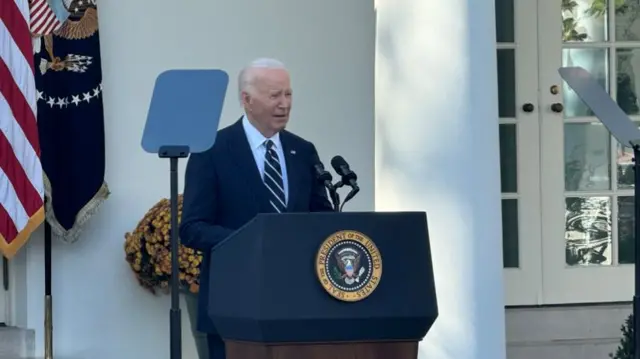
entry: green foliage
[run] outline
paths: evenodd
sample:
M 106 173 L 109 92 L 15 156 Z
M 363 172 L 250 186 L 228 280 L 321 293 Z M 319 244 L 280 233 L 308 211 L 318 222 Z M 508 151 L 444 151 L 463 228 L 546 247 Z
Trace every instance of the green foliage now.
M 590 6 L 585 12 L 586 15 L 594 17 L 599 17 L 603 16 L 607 13 L 608 7 L 608 2 L 605 0 L 594 0 Z M 616 14 L 624 14 L 628 8 L 627 0 L 615 0 L 615 10 Z M 563 0 L 562 4 L 568 3 L 572 3 L 574 1 L 568 0 Z
M 631 314 L 626 320 L 624 324 L 621 328 L 622 336 L 620 343 L 618 347 L 615 352 L 609 355 L 611 359 L 633 359 L 634 354 L 633 341 L 633 314 Z
M 563 41 L 585 41 L 588 37 L 586 33 L 581 33 L 577 30 L 578 22 L 576 19 L 575 9 L 577 8 L 578 4 L 575 0 L 562 0 L 561 11 L 562 9 L 563 27 L 563 33 L 562 35 Z

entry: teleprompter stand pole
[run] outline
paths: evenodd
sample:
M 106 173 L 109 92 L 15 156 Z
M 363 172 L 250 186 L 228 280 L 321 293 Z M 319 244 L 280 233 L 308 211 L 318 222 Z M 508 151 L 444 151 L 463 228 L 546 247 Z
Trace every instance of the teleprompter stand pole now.
M 634 158 L 634 204 L 635 246 L 635 253 L 634 260 L 635 266 L 633 308 L 633 331 L 634 335 L 633 340 L 633 345 L 634 359 L 640 359 L 640 273 L 640 191 L 640 144 L 633 144 Z
M 171 224 L 170 234 L 171 246 L 171 298 L 170 321 L 170 359 L 180 359 L 182 354 L 181 341 L 181 313 L 179 299 L 179 291 L 180 287 L 179 274 L 179 260 L 178 211 L 178 159 L 188 157 L 189 149 L 187 146 L 161 146 L 158 153 L 159 158 L 169 158 L 170 162 L 170 202 Z

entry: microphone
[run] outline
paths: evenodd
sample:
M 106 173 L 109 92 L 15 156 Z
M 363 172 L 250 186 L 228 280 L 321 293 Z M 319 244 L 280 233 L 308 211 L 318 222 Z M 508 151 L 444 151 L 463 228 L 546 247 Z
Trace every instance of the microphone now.
M 340 201 L 338 193 L 337 194 L 336 189 L 332 183 L 332 175 L 327 171 L 325 169 L 323 164 L 319 162 L 313 166 L 315 171 L 317 181 L 324 184 L 324 186 L 328 189 L 333 207 L 335 211 L 339 211 L 339 201 Z
M 335 188 L 339 188 L 345 185 L 348 185 L 353 189 L 348 193 L 339 209 L 340 213 L 346 203 L 353 198 L 360 191 L 359 187 L 357 183 L 357 175 L 352 171 L 347 163 L 342 156 L 338 156 L 332 157 L 331 164 L 337 174 L 341 176 L 341 180 L 335 184 Z
M 332 175 L 327 171 L 325 169 L 322 163 L 318 163 L 314 165 L 317 180 L 322 183 L 330 190 L 333 188 L 332 179 Z
M 337 174 L 341 176 L 341 181 L 337 187 L 340 187 L 344 185 L 348 185 L 357 191 L 359 188 L 357 184 L 357 175 L 352 171 L 347 163 L 342 156 L 338 156 L 332 157 L 331 164 Z

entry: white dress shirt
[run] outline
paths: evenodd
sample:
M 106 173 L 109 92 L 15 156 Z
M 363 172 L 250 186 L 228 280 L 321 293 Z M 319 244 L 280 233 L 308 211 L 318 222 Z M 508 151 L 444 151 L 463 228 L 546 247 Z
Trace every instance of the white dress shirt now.
M 242 123 L 248 141 L 261 177 L 262 179 L 264 176 L 264 170 L 266 150 L 265 142 L 269 139 L 274 143 L 273 149 L 274 148 L 278 156 L 279 162 L 281 166 L 285 198 L 285 202 L 288 202 L 289 197 L 288 188 L 288 179 L 285 160 L 284 153 L 278 132 L 272 138 L 267 138 L 258 131 L 249 121 L 246 116 L 243 116 Z

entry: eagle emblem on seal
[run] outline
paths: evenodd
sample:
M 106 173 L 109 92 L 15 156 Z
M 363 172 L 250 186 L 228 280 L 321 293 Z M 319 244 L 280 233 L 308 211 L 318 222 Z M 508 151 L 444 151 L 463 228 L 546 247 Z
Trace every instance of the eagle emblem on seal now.
M 360 266 L 361 253 L 354 248 L 348 247 L 343 249 L 335 253 L 336 263 L 340 272 L 340 278 L 348 285 L 359 282 L 362 275 L 365 271 L 365 268 Z

